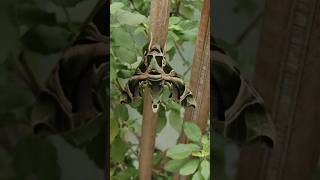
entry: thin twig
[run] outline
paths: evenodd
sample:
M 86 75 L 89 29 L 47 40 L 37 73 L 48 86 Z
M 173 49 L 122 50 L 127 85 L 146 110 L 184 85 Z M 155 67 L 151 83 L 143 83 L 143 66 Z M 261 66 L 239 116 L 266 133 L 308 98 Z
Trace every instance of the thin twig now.
M 138 11 L 138 9 L 136 8 L 134 3 L 133 0 L 129 0 L 130 3 L 135 11 Z
M 179 55 L 183 61 L 184 63 L 184 65 L 189 65 L 190 63 L 189 62 L 184 56 L 180 48 L 176 42 L 174 42 L 174 45 Z
M 175 15 L 178 16 L 179 15 L 180 5 L 181 4 L 180 0 L 177 0 L 175 1 L 176 3 Z

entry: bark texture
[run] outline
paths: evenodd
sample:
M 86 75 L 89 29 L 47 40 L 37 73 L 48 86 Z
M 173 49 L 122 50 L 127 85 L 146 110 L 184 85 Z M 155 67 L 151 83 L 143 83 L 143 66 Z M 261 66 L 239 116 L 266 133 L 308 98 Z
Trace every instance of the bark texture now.
M 210 107 L 210 73 L 210 0 L 204 0 L 201 16 L 197 39 L 196 47 L 193 60 L 191 75 L 190 85 L 190 89 L 193 94 L 195 98 L 196 104 L 196 108 L 186 108 L 186 111 L 184 115 L 184 121 L 191 121 L 197 124 L 201 129 L 203 133 L 206 130 L 209 117 Z M 184 180 L 188 177 L 183 177 L 176 173 L 174 176 L 174 180 Z M 180 143 L 187 143 L 187 139 L 185 135 L 180 136 Z
M 144 103 L 142 129 L 142 133 L 140 141 L 140 146 L 139 169 L 139 180 L 151 180 L 152 176 L 152 159 L 154 150 L 155 138 L 156 134 L 157 114 L 152 112 L 152 105 L 151 107 L 152 101 L 150 91 L 150 89 L 146 88 L 144 94 Z M 166 42 L 168 29 L 168 25 L 170 6 L 170 0 L 152 0 L 150 10 L 150 30 L 149 34 L 151 45 L 159 44 L 161 48 L 164 48 Z
M 152 101 L 149 88 L 146 88 L 144 92 L 143 118 L 142 127 L 142 135 L 140 139 L 140 147 L 139 168 L 139 179 L 142 180 L 151 180 L 152 174 L 152 161 L 154 149 L 156 132 L 157 118 L 157 113 L 152 112 Z
M 319 131 L 320 125 L 319 117 L 320 107 L 319 97 L 320 87 L 319 71 L 320 67 L 320 35 L 319 31 L 320 27 L 320 0 L 297 0 L 293 1 L 289 0 L 280 1 L 276 0 L 267 0 L 260 44 L 258 51 L 256 72 L 255 77 L 255 84 L 258 90 L 265 101 L 267 106 L 270 110 L 276 127 L 277 137 L 277 141 L 273 150 L 263 150 L 252 147 L 247 147 L 242 150 L 239 167 L 238 180 L 310 180 L 312 177 L 312 173 L 316 166 L 319 155 L 320 147 L 318 139 L 320 135 Z

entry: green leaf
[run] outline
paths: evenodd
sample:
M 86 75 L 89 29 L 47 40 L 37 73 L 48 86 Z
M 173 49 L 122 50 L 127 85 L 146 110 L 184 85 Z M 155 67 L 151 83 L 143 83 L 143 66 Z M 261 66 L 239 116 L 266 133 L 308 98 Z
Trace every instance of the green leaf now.
M 181 21 L 181 17 L 170 17 L 169 20 L 169 24 L 177 24 Z
M 193 175 L 192 180 L 204 180 L 204 179 L 199 170 Z
M 157 165 L 161 162 L 162 158 L 162 153 L 161 152 L 156 152 L 153 156 L 153 158 L 152 162 L 153 160 L 153 165 Z
M 180 111 L 171 110 L 169 113 L 169 122 L 172 127 L 179 132 L 181 131 L 182 123 L 183 125 L 183 120 L 181 116 L 180 115 Z
M 131 168 L 126 169 L 126 170 L 119 173 L 116 176 L 112 177 L 116 180 L 130 180 L 134 179 L 138 177 L 138 171 L 136 169 L 129 167 Z
M 112 116 L 111 115 L 110 122 L 110 143 L 111 145 L 113 141 L 116 136 L 118 135 L 119 131 L 119 125 L 117 119 Z
M 166 111 L 164 106 L 160 105 L 158 112 L 158 116 L 157 125 L 156 132 L 158 133 L 162 131 L 162 130 L 165 126 L 167 122 Z
M 110 155 L 112 160 L 115 161 L 122 161 L 124 159 L 125 155 L 125 154 L 128 150 L 129 147 L 128 146 L 118 135 L 114 140 L 111 146 L 111 150 Z
M 194 8 L 190 5 L 182 4 L 180 7 L 180 13 L 184 16 L 189 19 L 192 19 L 193 18 L 193 14 Z
M 194 144 L 179 144 L 177 145 L 172 147 L 168 149 L 167 156 L 172 158 L 173 159 L 183 159 L 188 157 L 193 151 L 197 151 L 201 149 L 200 148 L 198 145 Z
M 179 159 L 175 160 L 171 160 L 166 163 L 164 167 L 165 170 L 171 172 L 177 172 L 185 163 L 189 161 L 188 159 Z
M 25 46 L 34 51 L 36 51 L 45 54 L 54 53 L 59 51 L 63 49 L 69 45 L 72 34 L 68 31 L 65 29 L 60 27 L 54 26 L 38 25 L 40 26 L 35 27 L 31 29 L 22 37 L 22 41 Z
M 210 142 L 208 136 L 204 136 L 201 138 L 201 142 L 203 147 L 203 155 L 206 156 L 210 156 Z
M 147 23 L 147 18 L 144 16 L 138 13 L 133 13 L 128 11 L 122 10 L 121 9 L 117 11 L 117 13 L 116 17 L 117 21 L 124 25 L 134 26 L 138 26 L 138 25 L 143 23 Z
M 116 106 L 114 110 L 114 112 L 116 117 L 121 119 L 124 120 L 128 120 L 129 116 L 128 110 L 126 106 L 122 104 L 120 104 Z
M 55 4 L 59 6 L 66 7 L 73 7 L 77 5 L 79 3 L 83 1 L 86 1 L 84 0 L 49 0 L 51 1 Z
M 110 10 L 110 14 L 114 15 L 112 14 L 114 14 L 124 6 L 124 4 L 120 2 L 113 2 L 112 4 L 111 2 Z
M 199 142 L 201 137 L 201 131 L 199 127 L 195 124 L 190 122 L 185 122 L 184 127 L 184 132 L 188 138 L 189 139 L 196 142 Z
M 118 77 L 121 78 L 126 79 L 131 77 L 134 73 L 135 72 L 131 70 L 121 69 L 120 69 L 117 74 Z
M 179 172 L 180 174 L 184 176 L 192 174 L 196 171 L 199 165 L 199 159 L 194 159 L 196 160 L 191 160 L 182 167 L 181 168 Z
M 201 163 L 200 168 L 201 166 L 201 173 L 205 180 L 209 179 L 210 175 L 210 164 L 207 160 L 203 160 Z

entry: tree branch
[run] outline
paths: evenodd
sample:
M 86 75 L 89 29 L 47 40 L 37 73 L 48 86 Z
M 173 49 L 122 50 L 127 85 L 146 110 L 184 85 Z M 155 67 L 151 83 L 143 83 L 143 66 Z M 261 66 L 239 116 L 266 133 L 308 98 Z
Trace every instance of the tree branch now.
M 142 133 L 140 141 L 140 146 L 139 169 L 139 180 L 151 180 L 152 176 L 152 164 L 155 141 L 157 120 L 157 113 L 152 112 L 152 100 L 150 90 L 149 88 L 145 88 L 144 95 L 143 119 L 142 126 Z M 150 10 L 150 34 L 151 46 L 158 44 L 163 49 L 165 45 L 167 39 L 168 27 L 169 14 L 170 6 L 170 0 L 152 0 Z
M 204 0 L 201 16 L 198 34 L 196 47 L 193 60 L 191 76 L 190 83 L 190 89 L 195 97 L 196 103 L 196 108 L 186 108 L 184 116 L 184 121 L 191 121 L 197 124 L 201 129 L 203 133 L 207 126 L 207 122 L 209 118 L 210 104 L 210 98 L 208 97 L 210 93 L 210 0 Z M 174 180 L 186 180 L 188 177 L 182 176 L 175 172 L 174 176 Z M 187 138 L 183 133 L 180 138 L 180 143 L 187 143 Z

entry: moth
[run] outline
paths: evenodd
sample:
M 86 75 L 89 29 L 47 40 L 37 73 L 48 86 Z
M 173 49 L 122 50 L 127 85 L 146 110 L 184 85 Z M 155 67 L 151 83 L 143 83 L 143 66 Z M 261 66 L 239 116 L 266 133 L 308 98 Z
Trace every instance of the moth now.
M 166 55 L 165 47 L 161 48 L 159 44 L 152 45 L 152 37 L 147 50 L 145 51 L 143 60 L 139 65 L 132 77 L 130 77 L 122 93 L 121 103 L 130 103 L 135 99 L 142 96 L 144 88 L 149 87 L 151 91 L 152 103 L 152 108 L 153 112 L 157 112 L 159 108 L 165 86 L 169 87 L 170 93 L 170 98 L 184 106 L 190 106 L 195 107 L 195 101 L 191 91 L 184 82 L 167 62 Z

